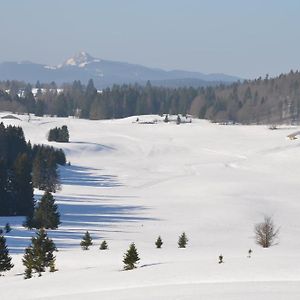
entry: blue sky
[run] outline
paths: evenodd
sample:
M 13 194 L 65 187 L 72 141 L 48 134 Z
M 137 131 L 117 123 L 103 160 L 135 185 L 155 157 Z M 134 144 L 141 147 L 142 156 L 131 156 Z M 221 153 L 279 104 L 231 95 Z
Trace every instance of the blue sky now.
M 1 17 L 0 22 L 0 61 L 15 61 L 26 60 L 50 64 L 58 64 L 79 51 L 86 51 L 96 57 L 139 64 L 167 69 L 181 69 L 212 73 L 220 72 L 248 78 L 263 76 L 267 73 L 275 75 L 294 69 L 300 69 L 300 1 L 294 0 L 182 0 L 28 0 L 0 0 Z

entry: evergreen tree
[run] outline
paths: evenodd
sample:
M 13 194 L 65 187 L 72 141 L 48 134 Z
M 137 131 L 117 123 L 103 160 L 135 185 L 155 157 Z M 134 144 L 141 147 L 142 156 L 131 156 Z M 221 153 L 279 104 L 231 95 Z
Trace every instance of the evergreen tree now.
M 47 190 L 51 192 L 55 192 L 56 190 L 60 188 L 59 179 L 59 174 L 57 170 L 57 164 L 65 165 L 66 161 L 65 155 L 62 149 L 54 149 L 53 147 L 42 145 L 34 145 L 32 152 L 33 152 L 33 164 L 32 171 L 33 175 L 32 175 L 34 187 L 38 188 L 42 190 Z
M 103 250 L 107 250 L 108 248 L 107 242 L 105 240 L 100 244 L 100 248 L 98 249 Z
M 45 105 L 44 101 L 40 100 L 41 99 L 37 99 L 35 107 L 35 115 L 41 117 L 45 114 Z
M 184 231 L 179 237 L 178 244 L 179 248 L 186 248 L 186 247 L 188 240 L 188 239 Z
M 48 141 L 57 141 L 59 138 L 59 131 L 57 127 L 56 127 L 52 129 L 51 129 L 48 134 Z
M 30 246 L 26 248 L 25 251 L 22 261 L 24 266 L 25 266 L 25 270 L 24 279 L 27 279 L 32 278 L 32 274 L 34 267 L 34 256 L 32 246 Z
M 53 241 L 48 236 L 45 230 L 43 228 L 36 232 L 36 236 L 31 239 L 31 245 L 25 249 L 25 253 L 22 260 L 25 267 L 25 279 L 32 277 L 32 272 L 35 271 L 40 277 L 43 271 L 44 273 L 47 267 L 51 272 L 55 271 L 55 260 L 54 251 L 57 251 L 56 247 Z
M 63 125 L 60 131 L 60 135 L 59 140 L 61 142 L 69 142 L 69 134 L 68 127 L 65 125 Z
M 9 252 L 7 248 L 6 241 L 6 240 L 3 235 L 0 235 L 0 277 L 2 272 L 8 271 L 13 268 L 14 265 L 11 262 L 12 258 L 9 256 Z
M 10 210 L 7 192 L 7 185 L 8 181 L 7 174 L 7 168 L 5 164 L 5 161 L 0 159 L 0 216 L 7 216 L 10 214 Z
M 15 197 L 16 205 L 16 210 L 15 215 L 23 215 L 28 216 L 32 215 L 34 207 L 33 187 L 32 183 L 31 168 L 31 163 L 26 152 L 18 156 L 15 161 L 14 166 L 14 179 L 13 181 Z
M 92 244 L 92 239 L 88 231 L 86 231 L 85 235 L 84 235 L 82 240 L 80 244 L 80 246 L 81 246 L 83 250 L 89 250 L 89 245 L 90 247 L 93 243 Z
M 28 219 L 27 222 L 27 227 L 41 229 L 39 228 L 52 229 L 57 229 L 60 223 L 60 215 L 58 211 L 58 207 L 55 203 L 55 200 L 52 194 L 48 191 L 46 191 L 37 206 L 33 214 L 33 215 L 32 219 Z
M 136 248 L 134 243 L 132 243 L 129 248 L 128 250 L 124 255 L 123 261 L 124 265 L 124 270 L 130 270 L 136 268 L 136 265 L 140 259 Z
M 5 232 L 6 233 L 12 232 L 11 231 L 12 229 L 9 223 L 6 223 L 5 228 L 4 226 Z
M 59 176 L 57 169 L 56 156 L 54 152 L 50 152 L 47 159 L 46 163 L 46 167 L 44 171 L 44 176 L 45 180 L 43 184 L 45 186 L 44 189 L 45 190 L 56 193 L 55 192 L 60 189 Z
M 45 159 L 44 159 L 41 151 L 37 151 L 37 153 L 36 153 L 33 161 L 32 172 L 32 176 L 33 186 L 36 188 L 41 189 L 45 189 L 45 177 L 44 172 L 46 168 L 46 163 Z
M 157 248 L 161 248 L 162 244 L 163 244 L 162 240 L 160 236 L 159 235 L 155 243 L 155 244 Z

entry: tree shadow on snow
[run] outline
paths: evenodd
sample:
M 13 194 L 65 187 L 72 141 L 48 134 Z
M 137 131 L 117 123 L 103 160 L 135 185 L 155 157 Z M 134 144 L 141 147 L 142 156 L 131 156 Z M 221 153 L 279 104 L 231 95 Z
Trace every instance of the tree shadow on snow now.
M 117 225 L 123 223 L 154 221 L 159 220 L 151 217 L 145 217 L 140 214 L 144 212 L 148 209 L 142 206 L 130 205 L 108 204 L 100 204 L 104 199 L 100 197 L 97 200 L 93 198 L 94 202 L 88 202 L 80 196 L 76 196 L 68 197 L 59 195 L 55 195 L 61 217 L 61 226 L 56 230 L 48 230 L 48 235 L 55 240 L 58 249 L 64 249 L 78 247 L 85 231 L 89 230 L 96 244 L 109 232 L 127 232 L 120 229 Z M 21 217 L 15 218 L 11 218 L 0 219 L 5 226 L 5 222 L 10 222 L 13 229 L 10 233 L 6 234 L 7 242 L 11 253 L 17 254 L 24 253 L 24 248 L 28 246 L 30 242 L 30 238 L 35 235 L 35 230 L 27 230 L 20 225 L 26 219 Z
M 81 186 L 102 187 L 110 187 L 108 188 L 122 186 L 122 184 L 118 181 L 117 176 L 113 175 L 97 175 L 101 170 L 97 169 L 84 167 L 80 166 L 67 166 L 60 169 L 60 176 L 61 184 L 66 185 L 77 185 Z
M 128 203 L 134 196 L 121 195 L 116 196 L 110 195 L 75 194 L 71 196 L 66 196 L 55 194 L 55 198 L 59 208 L 61 223 L 60 227 L 56 230 L 48 230 L 49 236 L 54 239 L 58 249 L 78 247 L 85 231 L 89 230 L 94 239 L 100 241 L 106 233 L 113 232 L 126 232 L 121 230 L 118 224 L 123 223 L 153 221 L 158 219 L 143 216 L 143 213 L 148 209 L 143 206 L 118 204 L 124 199 Z M 77 166 L 68 166 L 64 168 L 60 168 L 61 183 L 64 185 L 85 186 L 109 188 L 121 186 L 116 176 L 110 175 L 98 175 L 102 170 Z M 27 230 L 21 225 L 25 221 L 25 217 L 4 217 L 0 219 L 0 227 L 4 226 L 6 222 L 10 223 L 13 229 L 10 233 L 6 234 L 7 241 L 10 252 L 16 254 L 24 253 L 24 248 L 28 246 L 30 242 L 30 238 L 35 235 L 35 230 Z M 119 201 L 115 205 L 113 201 Z

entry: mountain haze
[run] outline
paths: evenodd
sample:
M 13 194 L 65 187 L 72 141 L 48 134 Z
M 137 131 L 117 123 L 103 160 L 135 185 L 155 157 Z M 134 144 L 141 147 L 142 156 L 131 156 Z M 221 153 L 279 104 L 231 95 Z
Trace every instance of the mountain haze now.
M 51 66 L 29 62 L 4 62 L 0 64 L 0 80 L 17 80 L 34 83 L 38 80 L 42 82 L 49 82 L 54 81 L 59 84 L 71 82 L 77 80 L 87 83 L 89 79 L 93 79 L 97 88 L 103 88 L 117 84 L 138 83 L 143 84 L 150 80 L 154 85 L 171 86 L 202 86 L 215 85 L 219 83 L 230 83 L 238 80 L 240 78 L 223 74 L 204 74 L 197 72 L 193 72 L 178 70 L 167 71 L 156 68 L 151 68 L 140 65 L 122 62 L 118 62 L 96 58 L 85 52 L 81 52 L 66 60 L 61 64 L 57 66 Z

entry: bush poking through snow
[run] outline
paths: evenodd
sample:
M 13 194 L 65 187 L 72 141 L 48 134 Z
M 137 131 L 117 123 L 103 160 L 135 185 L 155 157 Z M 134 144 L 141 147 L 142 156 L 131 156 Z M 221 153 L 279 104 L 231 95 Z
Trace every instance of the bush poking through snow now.
M 220 264 L 224 263 L 223 259 L 223 255 L 221 255 L 223 254 L 219 255 L 219 264 Z
M 89 245 L 90 247 L 93 243 L 92 244 L 92 239 L 90 234 L 87 230 L 86 233 L 85 233 L 81 242 L 80 245 L 81 246 L 83 250 L 89 250 Z
M 107 250 L 108 249 L 108 245 L 106 241 L 104 240 L 100 245 L 99 249 L 102 250 Z
M 251 255 L 253 251 L 251 250 L 253 249 L 249 249 L 248 252 L 248 258 L 251 258 Z
M 178 244 L 179 248 L 186 248 L 186 247 L 188 240 L 188 239 L 184 231 L 179 237 Z
M 160 236 L 159 235 L 155 243 L 156 247 L 157 248 L 161 248 L 162 244 L 163 244 L 162 240 Z
M 128 250 L 124 255 L 123 261 L 124 265 L 124 270 L 131 270 L 137 267 L 136 266 L 136 265 L 140 259 L 136 248 L 134 243 L 132 243 L 129 248 Z
M 264 248 L 267 248 L 273 245 L 278 238 L 279 234 L 279 228 L 276 228 L 275 226 L 272 218 L 268 216 L 265 216 L 263 222 L 256 224 L 254 229 L 255 233 L 255 235 L 256 243 L 260 245 Z

